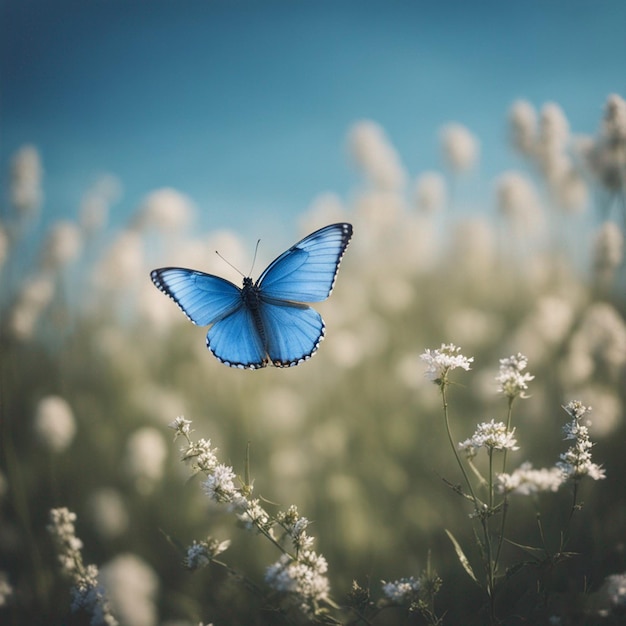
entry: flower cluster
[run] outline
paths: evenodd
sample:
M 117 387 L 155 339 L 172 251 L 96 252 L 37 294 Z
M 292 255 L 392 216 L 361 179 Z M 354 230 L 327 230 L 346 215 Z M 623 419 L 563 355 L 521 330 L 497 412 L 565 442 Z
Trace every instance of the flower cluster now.
M 179 416 L 168 426 L 175 431 L 174 441 L 182 436 L 186 441 L 186 445 L 181 448 L 181 459 L 186 462 L 189 462 L 193 473 L 201 472 L 206 473 L 212 472 L 218 464 L 216 455 L 217 449 L 211 447 L 211 441 L 203 438 L 200 439 L 196 442 L 192 442 L 190 438 L 191 431 L 191 421 Z
M 626 573 L 614 574 L 608 577 L 605 582 L 605 587 L 610 603 L 615 607 L 626 608 Z
M 478 449 L 485 448 L 489 451 L 498 450 L 518 450 L 517 442 L 513 435 L 515 430 L 508 430 L 503 422 L 496 422 L 492 419 L 491 421 L 478 424 L 475 432 L 472 437 L 458 444 L 459 450 L 466 452 L 467 456 L 471 458 L 476 455 Z
M 626 179 L 626 101 L 620 96 L 612 93 L 607 99 L 605 107 L 605 113 L 599 133 L 583 150 L 583 155 L 586 159 L 592 172 L 597 178 L 608 190 L 617 191 L 624 188 Z
M 189 462 L 193 473 L 203 472 L 206 476 L 202 484 L 205 494 L 213 501 L 219 504 L 229 504 L 234 510 L 247 511 L 248 503 L 242 492 L 234 483 L 238 478 L 232 467 L 219 462 L 216 455 L 217 449 L 211 447 L 211 440 L 202 438 L 195 442 L 190 439 L 191 429 L 191 421 L 180 416 L 168 425 L 175 431 L 175 440 L 182 436 L 186 441 L 181 450 L 181 459 L 185 462 Z
M 500 366 L 496 381 L 499 385 L 498 391 L 511 399 L 517 397 L 525 397 L 524 393 L 528 388 L 528 383 L 534 379 L 534 376 L 527 372 L 523 372 L 526 368 L 528 363 L 527 358 L 520 353 L 506 358 L 500 359 Z
M 459 367 L 467 371 L 469 370 L 473 361 L 473 357 L 468 358 L 459 353 L 461 348 L 451 344 L 442 344 L 439 349 L 427 349 L 420 357 L 427 365 L 427 369 L 425 376 L 437 384 L 441 384 L 447 382 L 447 375 L 450 371 Z
M 590 411 L 591 407 L 586 407 L 579 401 L 572 401 L 563 408 L 573 419 L 563 427 L 564 440 L 575 440 L 565 453 L 560 454 L 560 461 L 556 463 L 567 479 L 578 480 L 585 476 L 598 480 L 605 478 L 605 469 L 591 461 L 591 449 L 593 445 L 589 437 L 588 427 L 580 423 L 581 418 Z
M 563 482 L 563 473 L 558 467 L 534 469 L 530 462 L 525 462 L 510 474 L 502 473 L 497 475 L 498 489 L 500 493 L 513 493 L 521 495 L 529 495 L 540 492 L 557 492 Z
M 14 597 L 14 589 L 9 580 L 6 572 L 0 570 L 0 608 L 4 607 L 11 603 Z
M 259 499 L 255 498 L 250 498 L 239 503 L 241 510 L 237 513 L 237 517 L 241 525 L 248 531 L 254 530 L 265 531 L 269 532 L 273 523 L 269 515 L 260 504 Z
M 235 482 L 239 480 L 232 467 L 219 462 L 216 455 L 217 449 L 211 447 L 210 440 L 200 439 L 197 443 L 191 440 L 191 421 L 178 417 L 169 425 L 175 432 L 175 439 L 182 436 L 186 442 L 181 449 L 181 457 L 184 462 L 190 462 L 193 473 L 202 472 L 207 476 L 201 485 L 206 495 L 215 503 L 228 506 L 229 511 L 233 512 L 242 526 L 247 530 L 254 530 L 263 535 L 283 551 L 281 557 L 266 569 L 265 580 L 271 589 L 285 595 L 286 602 L 306 616 L 315 615 L 321 602 L 327 601 L 330 587 L 326 574 L 327 564 L 325 558 L 312 550 L 314 539 L 305 532 L 310 524 L 308 519 L 299 515 L 297 507 L 292 506 L 272 517 L 261 505 L 258 498 L 252 498 L 252 485 L 242 484 L 238 487 Z M 184 562 L 189 569 L 199 569 L 205 567 L 219 554 L 228 548 L 231 542 L 210 539 L 200 542 L 194 541 L 188 549 Z M 295 552 L 291 554 L 282 544 L 285 539 L 289 540 Z M 276 527 L 283 528 L 283 537 L 277 537 Z
M 287 594 L 289 598 L 305 615 L 314 613 L 319 601 L 327 601 L 330 587 L 328 579 L 325 574 L 327 570 L 327 563 L 324 557 L 311 550 L 305 550 L 299 556 L 297 560 L 288 554 L 284 554 L 273 564 L 266 569 L 265 580 L 271 588 L 283 594 Z
M 531 161 L 546 182 L 552 198 L 562 207 L 573 211 L 582 209 L 587 201 L 588 195 L 586 184 L 570 154 L 572 139 L 567 118 L 560 106 L 552 102 L 546 102 L 538 113 L 530 102 L 518 101 L 511 106 L 509 117 L 513 145 L 521 154 Z
M 407 578 L 402 578 L 392 582 L 381 581 L 383 594 L 387 600 L 395 604 L 409 604 L 417 600 L 419 592 L 421 588 L 421 581 L 411 576 Z
M 276 517 L 277 522 L 281 525 L 290 538 L 297 554 L 304 550 L 310 550 L 312 546 L 314 539 L 307 534 L 306 530 L 311 522 L 305 517 L 300 517 L 296 506 L 292 504 L 286 512 L 279 512 Z
M 54 541 L 63 573 L 72 581 L 71 597 L 72 597 L 71 607 L 73 612 L 83 609 L 91 615 L 91 626 L 117 626 L 118 622 L 112 615 L 108 601 L 98 581 L 98 568 L 94 565 L 84 566 L 81 553 L 82 541 L 76 537 L 74 524 L 77 516 L 66 508 L 59 508 L 50 510 L 50 523 L 46 526 Z
M 201 569 L 207 566 L 214 558 L 228 549 L 230 545 L 230 540 L 220 541 L 210 537 L 206 540 L 198 542 L 194 540 L 192 544 L 187 549 L 187 553 L 184 560 L 184 564 L 188 569 L 193 570 Z
M 580 423 L 582 418 L 592 410 L 578 401 L 571 401 L 564 408 L 572 419 L 563 428 L 565 440 L 574 440 L 573 445 L 564 453 L 560 454 L 560 460 L 551 468 L 534 469 L 531 463 L 526 462 L 510 474 L 502 473 L 497 476 L 498 489 L 500 493 L 514 493 L 522 495 L 528 495 L 547 491 L 556 492 L 567 479 L 578 480 L 587 475 L 596 481 L 605 478 L 605 470 L 591 461 L 591 455 L 590 451 L 593 445 L 589 437 L 588 427 Z
M 232 467 L 222 464 L 217 464 L 203 483 L 203 489 L 210 499 L 218 503 L 232 503 L 239 499 L 241 495 L 234 482 L 237 477 Z

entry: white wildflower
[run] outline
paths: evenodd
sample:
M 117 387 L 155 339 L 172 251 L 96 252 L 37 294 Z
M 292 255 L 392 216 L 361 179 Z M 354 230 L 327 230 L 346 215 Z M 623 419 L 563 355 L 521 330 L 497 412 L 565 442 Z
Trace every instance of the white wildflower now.
M 142 235 L 138 232 L 130 230 L 123 230 L 118 233 L 107 251 L 97 264 L 94 270 L 94 284 L 99 288 L 116 293 L 141 283 L 140 281 L 145 280 L 145 274 L 144 253 L 145 243 Z
M 129 438 L 126 444 L 124 463 L 125 470 L 139 492 L 145 494 L 152 492 L 158 482 L 162 479 L 168 454 L 167 446 L 161 431 L 152 427 L 143 427 L 136 430 Z
M 176 431 L 174 439 L 175 441 L 179 436 L 183 436 L 188 439 L 192 431 L 191 428 L 191 420 L 187 420 L 182 416 L 178 416 L 167 426 Z
M 251 530 L 266 527 L 270 519 L 269 515 L 260 504 L 258 499 L 251 499 L 243 503 L 242 510 L 237 514 L 237 518 L 246 530 Z
M 467 371 L 469 370 L 474 359 L 471 357 L 467 358 L 460 353 L 461 348 L 451 344 L 442 344 L 439 349 L 427 349 L 420 357 L 427 365 L 427 369 L 425 376 L 437 384 L 446 381 L 447 375 L 450 371 L 459 367 Z
M 25 280 L 18 295 L 17 300 L 9 315 L 9 327 L 14 336 L 20 339 L 27 339 L 33 336 L 38 322 L 43 312 L 50 303 L 54 296 L 55 286 L 50 277 L 43 274 L 39 274 Z
M 573 418 L 563 427 L 564 439 L 574 441 L 567 451 L 561 454 L 557 466 L 562 472 L 566 479 L 579 480 L 586 475 L 595 480 L 605 479 L 605 469 L 591 461 L 591 449 L 593 445 L 590 439 L 587 425 L 579 422 L 592 408 L 584 406 L 580 401 L 572 401 L 562 408 Z
M 157 605 L 159 586 L 158 576 L 151 566 L 139 557 L 131 553 L 122 553 L 115 557 L 101 568 L 100 578 L 107 591 L 112 608 L 124 626 L 158 626 L 158 614 Z
M 530 495 L 539 492 L 543 492 L 547 491 L 556 492 L 563 482 L 563 473 L 558 467 L 534 469 L 530 462 L 525 462 L 511 474 L 502 473 L 497 476 L 498 488 L 501 493 L 513 493 L 521 495 Z
M 0 271 L 1 271 L 7 258 L 9 253 L 10 245 L 9 236 L 5 227 L 4 227 L 0 221 Z
M 534 149 L 537 135 L 537 114 L 534 107 L 528 102 L 523 100 L 519 100 L 514 102 L 509 111 L 509 122 L 511 129 L 511 139 L 514 146 L 520 153 L 527 156 L 531 155 Z
M 210 439 L 200 438 L 196 443 L 190 442 L 181 448 L 181 459 L 186 462 L 190 463 L 192 472 L 196 473 L 198 472 L 211 473 L 218 464 L 218 460 L 216 456 L 217 448 L 212 448 Z M 179 432 L 187 426 L 182 422 L 178 422 Z
M 122 186 L 120 181 L 114 175 L 108 174 L 104 174 L 93 184 L 83 197 L 81 201 L 79 216 L 79 223 L 82 230 L 86 236 L 90 236 L 103 229 L 106 225 L 109 215 L 110 205 L 121 197 L 122 190 Z
M 9 580 L 7 573 L 3 571 L 0 571 L 0 609 L 9 605 L 12 601 L 14 597 L 14 589 Z
M 491 421 L 478 424 L 475 432 L 471 438 L 459 443 L 459 449 L 468 452 L 469 456 L 475 455 L 475 451 L 483 447 L 492 450 L 518 450 L 517 442 L 514 436 L 515 429 L 508 431 L 504 422 L 496 422 L 492 419 Z
M 580 325 L 578 333 L 590 356 L 595 362 L 595 366 L 605 367 L 608 373 L 617 377 L 626 365 L 626 324 L 621 314 L 610 304 L 606 302 L 596 302 L 587 309 Z
M 110 605 L 103 588 L 98 580 L 98 568 L 94 565 L 84 566 L 81 553 L 82 543 L 76 536 L 74 524 L 77 516 L 66 508 L 59 508 L 50 510 L 50 522 L 46 528 L 52 536 L 63 573 L 72 580 L 71 597 L 71 611 L 84 610 L 91 615 L 90 626 L 117 626 L 118 622 L 112 615 Z
M 443 127 L 441 131 L 441 139 L 444 156 L 447 164 L 454 173 L 461 173 L 471 170 L 474 166 L 478 158 L 479 152 L 479 143 L 477 138 L 463 125 L 456 123 L 450 123 Z
M 599 279 L 604 280 L 609 280 L 622 263 L 624 256 L 624 236 L 620 227 L 615 222 L 607 221 L 600 226 L 595 235 L 592 248 L 594 270 Z
M 614 192 L 624 188 L 626 181 L 626 101 L 617 94 L 611 94 L 607 99 L 604 118 L 598 137 L 582 147 L 583 154 L 592 172 L 602 184 L 610 191 Z
M 203 489 L 210 499 L 218 503 L 231 503 L 240 497 L 240 493 L 235 486 L 234 482 L 236 478 L 236 474 L 231 467 L 224 464 L 218 464 L 212 471 L 203 483 Z
M 512 231 L 517 235 L 525 237 L 539 235 L 543 232 L 545 225 L 545 218 L 538 194 L 532 182 L 524 175 L 515 171 L 506 171 L 497 178 L 495 185 L 496 204 L 499 212 L 507 221 Z
M 577 401 L 571 401 L 563 407 L 564 409 L 569 415 L 579 421 L 581 418 L 592 410 L 591 407 L 586 407 L 581 401 L 575 400 Z
M 195 541 L 187 548 L 187 552 L 184 560 L 184 564 L 188 569 L 193 570 L 201 569 L 207 566 L 214 558 L 228 549 L 230 545 L 230 540 L 220 541 L 210 537 L 207 540 L 199 542 Z
M 290 537 L 297 552 L 305 550 L 311 549 L 314 539 L 307 534 L 306 530 L 311 523 L 307 518 L 299 516 L 296 505 L 291 505 L 287 512 L 280 512 L 277 516 L 277 522 L 279 522 Z
M 626 100 L 617 94 L 612 94 L 608 96 L 605 107 L 605 114 L 602 127 L 603 134 L 612 144 L 626 147 Z
M 520 353 L 506 358 L 500 359 L 500 366 L 499 373 L 496 377 L 496 381 L 499 385 L 498 391 L 510 398 L 518 397 L 525 398 L 525 392 L 528 388 L 528 383 L 534 379 L 534 376 L 527 372 L 522 371 L 526 369 L 528 362 L 526 357 Z
M 193 203 L 187 196 L 172 188 L 162 188 L 152 192 L 143 200 L 133 225 L 140 230 L 153 228 L 165 234 L 181 231 L 190 223 L 195 209 Z
M 497 261 L 496 246 L 496 238 L 493 223 L 484 216 L 473 216 L 475 217 L 460 218 L 454 226 L 450 246 L 452 254 L 451 262 L 455 264 L 454 272 L 468 280 L 474 281 L 477 276 L 483 276 L 492 275 Z M 483 289 L 484 283 L 484 278 L 476 284 Z
M 54 224 L 47 236 L 45 243 L 41 261 L 42 265 L 45 269 L 57 270 L 75 260 L 79 255 L 83 247 L 82 235 L 79 227 L 73 222 L 65 220 L 60 220 Z
M 383 189 L 389 190 L 398 189 L 405 184 L 406 175 L 397 152 L 389 140 L 383 128 L 375 122 L 368 120 L 356 122 L 349 132 L 348 142 L 351 153 L 356 162 L 374 184 Z
M 421 174 L 418 178 L 415 184 L 414 197 L 416 206 L 419 211 L 429 215 L 441 210 L 446 205 L 446 185 L 444 177 L 441 173 L 434 171 L 429 171 Z
M 73 412 L 67 401 L 62 397 L 52 395 L 42 398 L 37 405 L 34 420 L 34 431 L 40 443 L 55 453 L 60 453 L 67 449 L 73 440 L 76 432 L 76 424 Z
M 589 193 L 588 186 L 584 178 L 579 171 L 572 166 L 570 166 L 553 189 L 554 198 L 562 208 L 567 210 L 573 214 L 582 212 L 588 204 L 589 198 Z
M 536 148 L 536 155 L 544 175 L 549 182 L 557 182 L 569 168 L 570 164 L 565 152 L 569 136 L 569 124 L 563 111 L 559 105 L 549 101 L 541 108 L 538 140 Z
M 129 515 L 124 501 L 119 491 L 115 489 L 103 487 L 93 492 L 90 496 L 88 502 L 89 510 L 92 523 L 96 531 L 104 538 L 109 539 L 118 537 L 124 533 L 129 526 Z
M 327 600 L 330 588 L 328 579 L 325 575 L 327 568 L 327 563 L 324 557 L 310 550 L 302 551 L 297 560 L 286 554 L 281 555 L 278 561 L 268 567 L 265 574 L 265 580 L 270 587 L 279 592 L 289 595 L 300 611 L 306 615 L 314 613 L 317 603 Z
M 626 573 L 614 574 L 607 577 L 603 586 L 606 591 L 609 601 L 614 607 L 626 608 Z
M 13 204 L 18 211 L 25 214 L 37 213 L 42 203 L 43 197 L 41 186 L 43 174 L 43 170 L 39 153 L 36 147 L 29 145 L 23 145 L 15 154 L 12 159 L 11 176 L 11 199 Z

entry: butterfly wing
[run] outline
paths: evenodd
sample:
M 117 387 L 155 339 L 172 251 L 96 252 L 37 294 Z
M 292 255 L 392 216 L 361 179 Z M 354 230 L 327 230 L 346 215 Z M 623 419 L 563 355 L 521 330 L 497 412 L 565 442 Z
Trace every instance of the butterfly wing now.
M 194 324 L 205 326 L 212 324 L 234 312 L 243 305 L 240 289 L 232 283 L 222 278 L 194 270 L 184 268 L 168 267 L 151 271 L 151 278 L 155 286 L 171 298 Z
M 266 350 L 273 365 L 280 367 L 290 367 L 309 359 L 316 351 L 324 336 L 325 327 L 321 315 L 313 309 L 304 305 L 295 306 L 286 304 L 276 304 L 275 300 L 266 301 L 261 295 L 259 310 L 259 314 L 264 331 Z
M 271 263 L 256 282 L 262 295 L 268 299 L 302 302 L 317 302 L 325 300 L 331 293 L 342 257 L 354 231 L 349 223 L 339 223 L 327 226 L 312 233 L 290 248 Z
M 259 334 L 252 309 L 242 305 L 239 309 L 214 324 L 208 331 L 206 341 L 208 348 L 219 361 L 231 367 L 236 367 L 242 369 L 258 369 L 266 366 L 268 362 L 266 349 L 263 339 Z

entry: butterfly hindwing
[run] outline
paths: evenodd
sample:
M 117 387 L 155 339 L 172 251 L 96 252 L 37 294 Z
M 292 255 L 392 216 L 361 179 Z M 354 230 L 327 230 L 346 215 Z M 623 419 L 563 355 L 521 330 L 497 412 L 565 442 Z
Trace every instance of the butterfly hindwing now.
M 352 235 L 352 225 L 345 223 L 340 223 L 327 226 L 310 234 L 281 255 L 268 266 L 256 283 L 265 297 L 298 302 L 317 302 L 325 300 L 332 290 L 341 260 Z
M 305 305 L 293 306 L 282 304 L 277 304 L 273 301 L 265 301 L 261 295 L 259 313 L 265 336 L 266 349 L 270 360 L 275 366 L 282 367 L 294 366 L 307 359 L 315 352 L 324 336 L 325 327 L 321 315 L 313 309 Z
M 207 346 L 217 359 L 227 365 L 244 369 L 257 369 L 267 366 L 267 353 L 265 343 L 258 330 L 253 313 L 250 309 L 243 306 L 234 312 L 215 323 L 208 331 L 206 340 Z
M 151 271 L 151 277 L 155 286 L 174 300 L 192 322 L 201 326 L 212 324 L 242 306 L 241 291 L 236 285 L 220 277 L 189 269 L 169 267 Z

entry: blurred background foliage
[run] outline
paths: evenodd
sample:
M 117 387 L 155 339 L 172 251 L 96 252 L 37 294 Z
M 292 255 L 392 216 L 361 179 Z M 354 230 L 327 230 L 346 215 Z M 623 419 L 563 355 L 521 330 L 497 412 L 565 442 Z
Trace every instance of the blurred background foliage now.
M 582 485 L 583 508 L 574 518 L 568 549 L 580 553 L 554 572 L 555 612 L 572 610 L 583 591 L 597 591 L 607 575 L 625 571 L 624 532 L 626 526 L 624 389 L 626 354 L 623 242 L 626 146 L 626 103 L 618 96 L 610 96 L 595 137 L 580 138 L 570 132 L 564 112 L 554 103 L 537 111 L 527 102 L 514 102 L 509 112 L 510 142 L 526 162 L 526 172 L 504 172 L 493 187 L 493 208 L 471 214 L 454 211 L 479 158 L 479 140 L 460 124 L 448 125 L 440 135 L 446 170 L 409 177 L 382 126 L 367 120 L 354 123 L 346 140 L 363 182 L 350 196 L 320 195 L 299 222 L 302 235 L 333 221 L 351 221 L 355 232 L 330 300 L 319 305 L 327 325 L 327 336 L 313 360 L 290 370 L 238 371 L 219 364 L 204 347 L 204 330 L 194 327 L 149 281 L 150 268 L 177 264 L 217 273 L 239 283 L 241 278 L 212 252 L 216 249 L 235 266 L 247 272 L 254 249 L 232 232 L 200 232 L 194 228 L 193 205 L 183 193 L 167 187 L 149 194 L 123 229 L 106 230 L 106 215 L 119 196 L 119 182 L 107 176 L 87 191 L 77 220 L 56 221 L 42 241 L 32 233 L 43 194 L 40 155 L 34 146 L 24 146 L 13 157 L 10 198 L 1 225 L 2 292 L 0 349 L 2 430 L 0 551 L 4 583 L 12 588 L 0 610 L 12 624 L 75 624 L 85 617 L 69 614 L 69 596 L 45 530 L 49 508 L 65 505 L 77 514 L 85 561 L 99 564 L 111 589 L 125 585 L 133 589 L 123 623 L 143 625 L 205 621 L 248 624 L 269 619 L 243 587 L 214 569 L 189 574 L 164 533 L 186 544 L 210 534 L 233 542 L 223 560 L 258 581 L 277 555 L 272 547 L 236 528 L 231 517 L 211 505 L 180 462 L 168 423 L 180 414 L 193 421 L 196 437 L 210 437 L 222 460 L 243 474 L 247 444 L 256 494 L 285 508 L 293 503 L 312 523 L 317 548 L 328 560 L 333 597 L 342 605 L 354 578 L 377 594 L 380 581 L 421 574 L 429 554 L 444 583 L 438 602 L 452 624 L 469 619 L 485 600 L 463 571 L 443 530 L 450 529 L 476 560 L 468 506 L 443 482 L 461 480 L 445 438 L 439 391 L 425 378 L 420 353 L 451 341 L 475 358 L 472 371 L 458 375 L 449 396 L 453 432 L 458 442 L 470 436 L 478 422 L 506 418 L 506 399 L 495 394 L 498 359 L 520 352 L 529 357 L 530 397 L 516 404 L 513 419 L 520 450 L 508 456 L 511 469 L 528 460 L 537 467 L 552 466 L 565 449 L 561 429 L 567 418 L 561 406 L 574 398 L 592 406 L 593 457 L 606 468 L 607 480 Z M 520 544 L 539 545 L 535 510 L 543 511 L 548 545 L 556 552 L 572 496 L 565 488 L 558 493 L 511 500 L 509 537 Z M 513 614 L 527 599 L 523 574 L 513 579 L 507 600 Z M 262 241 L 256 271 L 281 251 Z M 506 545 L 505 562 L 512 565 L 525 557 L 514 545 Z

